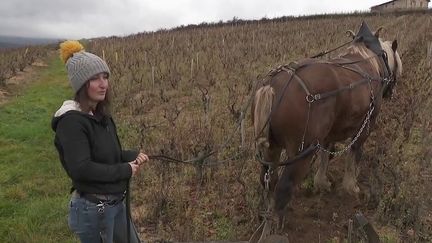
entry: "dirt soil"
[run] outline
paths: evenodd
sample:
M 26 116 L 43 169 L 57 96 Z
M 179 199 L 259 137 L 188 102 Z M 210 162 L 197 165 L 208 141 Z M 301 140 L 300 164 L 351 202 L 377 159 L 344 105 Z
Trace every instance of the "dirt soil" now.
M 285 225 L 284 235 L 288 237 L 291 242 L 344 242 L 348 233 L 348 224 L 349 220 L 354 218 L 355 213 L 360 212 L 373 224 L 372 216 L 374 212 L 369 212 L 366 205 L 362 201 L 362 200 L 348 194 L 341 188 L 343 175 L 343 159 L 335 159 L 330 162 L 328 175 L 329 179 L 332 183 L 332 188 L 330 192 L 326 193 L 315 193 L 306 189 L 300 189 L 291 204 L 292 211 L 288 213 Z
M 20 71 L 16 73 L 18 74 L 14 76 L 5 81 L 5 86 L 0 86 L 0 105 L 1 105 L 8 101 L 10 97 L 12 97 L 14 93 L 16 93 L 17 89 L 19 89 L 18 86 L 25 84 L 31 81 L 31 77 L 42 67 L 46 67 L 47 65 L 44 61 L 40 60 L 36 60 L 31 66 L 27 66 L 22 72 Z

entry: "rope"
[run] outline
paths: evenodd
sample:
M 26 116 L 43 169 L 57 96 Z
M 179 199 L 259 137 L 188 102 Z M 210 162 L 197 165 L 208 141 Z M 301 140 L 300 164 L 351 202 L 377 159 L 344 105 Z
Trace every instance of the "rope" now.
M 126 214 L 127 232 L 127 242 L 130 243 L 131 241 L 131 223 L 132 219 L 131 218 L 130 199 L 130 178 L 127 182 L 126 195 L 126 203 L 125 201 L 126 207 Z M 133 227 L 135 235 L 138 241 L 138 243 L 141 243 L 141 241 L 137 232 L 136 231 L 135 227 Z
M 131 218 L 130 205 L 130 181 L 129 179 L 127 183 L 126 196 L 126 213 L 127 231 L 127 242 L 130 243 L 131 241 L 130 242 L 131 237 L 130 232 L 130 222 Z
M 351 40 L 333 49 L 326 51 L 320 53 L 311 57 L 312 58 L 317 58 L 325 55 L 341 48 L 351 43 L 353 41 Z
M 282 166 L 290 166 L 294 164 L 302 159 L 306 157 L 316 150 L 318 147 L 319 149 L 319 143 L 315 143 L 317 144 L 311 144 L 309 147 L 302 151 L 294 157 L 286 159 L 286 160 L 276 165 L 274 163 L 263 160 L 257 153 L 256 158 L 262 165 L 267 166 L 279 167 Z
M 258 86 L 259 80 L 256 80 L 253 88 L 249 96 L 248 100 L 243 107 L 240 112 L 240 117 L 238 118 L 237 125 L 234 131 L 228 139 L 222 144 L 216 148 L 205 154 L 196 157 L 191 159 L 185 160 L 178 159 L 165 155 L 161 154 L 157 155 L 149 155 L 149 158 L 170 163 L 177 163 L 194 165 L 199 164 L 209 166 L 214 166 L 225 163 L 225 162 L 230 161 L 242 154 L 247 150 L 243 148 L 238 152 L 228 158 L 221 161 L 214 161 L 210 163 L 205 163 L 206 159 L 224 149 L 230 145 L 235 136 L 238 132 L 242 126 L 242 122 L 245 118 L 246 111 L 249 109 L 252 104 L 255 92 Z

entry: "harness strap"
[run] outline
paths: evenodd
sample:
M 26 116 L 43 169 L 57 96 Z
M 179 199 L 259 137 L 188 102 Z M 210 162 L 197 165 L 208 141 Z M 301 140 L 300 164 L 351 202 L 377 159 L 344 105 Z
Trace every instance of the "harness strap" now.
M 307 96 L 310 96 L 311 95 L 311 91 L 310 93 L 309 89 L 304 81 L 297 75 L 295 75 L 296 77 L 296 79 L 300 85 L 301 85 L 305 92 L 306 92 Z
M 352 83 L 347 86 L 342 87 L 336 90 L 331 91 L 323 93 L 320 94 L 320 93 L 313 95 L 312 94 L 313 101 L 316 101 L 330 97 L 335 95 L 342 91 L 354 89 L 356 87 L 366 83 L 370 80 L 368 79 L 362 79 L 362 80 Z
M 271 73 L 273 75 L 279 72 L 284 71 L 292 75 L 291 80 L 295 76 L 297 81 L 306 93 L 306 99 L 308 103 L 312 103 L 316 101 L 330 97 L 344 91 L 353 89 L 358 86 L 366 83 L 370 80 L 381 80 L 378 78 L 372 78 L 367 75 L 359 70 L 347 66 L 345 65 L 350 65 L 365 61 L 374 58 L 378 57 L 377 55 L 373 55 L 365 59 L 349 62 L 336 63 L 326 62 L 320 62 L 320 63 L 339 66 L 340 67 L 354 72 L 358 74 L 365 79 L 350 84 L 347 86 L 342 87 L 336 90 L 320 94 L 311 94 L 310 90 L 305 81 L 300 78 L 296 73 L 298 69 L 306 67 L 313 64 L 311 63 L 299 65 L 297 63 L 293 62 L 288 65 L 280 66 L 275 70 L 272 70 Z
M 287 68 L 283 66 L 282 68 L 281 66 L 281 70 L 286 72 L 288 73 L 292 72 L 292 75 L 295 76 L 295 77 L 298 82 L 302 87 L 308 96 L 312 94 L 310 92 L 309 89 L 304 81 L 299 77 L 298 76 L 295 72 L 299 67 L 298 67 L 295 69 L 287 69 Z M 300 66 L 300 67 L 304 67 L 308 65 L 302 65 L 304 66 Z
M 289 158 L 282 162 L 276 165 L 279 166 L 290 166 L 303 159 L 309 155 L 313 152 L 315 152 L 319 147 L 319 143 L 315 143 L 317 144 L 312 144 L 307 148 L 292 158 Z M 267 166 L 275 166 L 274 163 L 269 162 L 264 160 L 260 158 L 258 154 L 256 154 L 256 158 L 262 165 Z
M 276 106 L 278 106 L 282 100 L 284 96 L 284 94 L 288 86 L 291 82 L 293 78 L 298 67 L 292 67 L 290 62 L 288 68 L 282 67 L 278 67 L 278 69 L 270 71 L 270 75 L 274 75 L 278 73 L 283 70 L 289 74 L 292 73 L 292 74 L 288 80 L 285 84 L 282 90 L 282 94 L 281 95 L 277 101 Z M 270 113 L 270 114 L 267 118 L 265 123 L 261 129 L 259 133 L 255 134 L 255 141 L 261 134 L 264 130 L 265 127 L 270 123 L 270 119 L 274 111 L 273 106 L 272 107 Z

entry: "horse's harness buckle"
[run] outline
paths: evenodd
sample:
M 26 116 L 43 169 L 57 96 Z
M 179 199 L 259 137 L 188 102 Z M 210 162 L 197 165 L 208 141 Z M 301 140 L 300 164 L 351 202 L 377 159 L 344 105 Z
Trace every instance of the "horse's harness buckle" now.
M 391 76 L 387 76 L 389 77 L 384 77 L 383 80 L 385 84 L 385 85 L 389 85 L 392 81 L 393 80 Z
M 310 94 L 306 96 L 306 100 L 308 103 L 312 103 L 317 100 L 315 96 L 311 94 Z

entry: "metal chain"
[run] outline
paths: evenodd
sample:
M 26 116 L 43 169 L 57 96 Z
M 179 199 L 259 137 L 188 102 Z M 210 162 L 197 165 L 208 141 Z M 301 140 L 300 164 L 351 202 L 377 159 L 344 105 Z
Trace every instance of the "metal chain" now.
M 267 210 L 263 213 L 262 217 L 263 216 L 265 220 L 269 219 L 271 215 L 270 212 L 270 203 L 269 196 L 270 188 L 271 174 L 275 172 L 273 170 L 270 166 L 266 169 L 268 170 L 265 172 L 263 180 L 264 180 L 264 190 L 263 195 L 265 203 L 267 207 Z
M 369 120 L 370 120 L 370 115 L 371 117 L 373 110 L 374 112 L 374 108 L 373 104 L 375 100 L 371 83 L 371 78 L 369 78 L 369 83 L 371 98 L 371 102 L 369 106 L 370 112 L 368 121 Z M 370 121 L 367 122 L 367 132 L 369 135 L 370 129 Z
M 369 79 L 370 95 L 371 100 L 370 102 L 368 111 L 361 127 L 356 135 L 348 145 L 342 149 L 338 151 L 331 151 L 325 148 L 318 142 L 317 147 L 318 149 L 334 156 L 339 156 L 349 150 L 352 146 L 358 139 L 362 133 L 366 126 L 367 126 L 367 132 L 369 132 L 369 129 L 370 119 L 375 107 L 373 106 L 375 99 L 373 92 L 372 84 L 371 83 L 372 80 L 369 76 L 368 81 Z
M 307 118 L 305 127 L 302 138 L 301 146 L 300 146 L 298 151 L 300 152 L 303 151 L 304 147 L 306 133 L 307 131 L 310 118 L 310 114 L 311 106 L 312 102 L 309 102 L 307 99 L 308 96 L 306 96 L 306 100 L 308 101 L 308 107 Z

